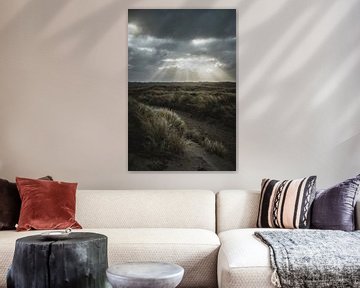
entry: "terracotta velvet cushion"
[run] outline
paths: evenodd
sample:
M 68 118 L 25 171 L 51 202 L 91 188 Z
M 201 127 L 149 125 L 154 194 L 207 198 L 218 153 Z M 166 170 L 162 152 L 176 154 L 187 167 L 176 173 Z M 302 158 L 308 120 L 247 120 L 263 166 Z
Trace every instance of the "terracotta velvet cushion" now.
M 77 183 L 70 183 L 42 180 L 38 180 L 23 178 L 16 178 L 16 182 L 22 202 L 17 230 L 18 231 L 36 229 L 34 230 L 49 229 L 81 228 L 80 224 L 75 219 L 75 209 L 76 205 L 75 198 Z
M 360 173 L 358 176 L 346 180 L 327 189 L 317 191 L 317 193 L 312 206 L 311 227 L 315 229 L 339 230 L 352 231 L 355 229 L 355 205 L 357 194 L 359 193 L 360 179 Z
M 19 194 L 16 184 L 8 181 L 4 179 L 0 179 L 0 230 L 16 230 L 15 226 L 18 222 L 21 204 L 21 200 Z M 52 176 L 46 176 L 40 179 L 52 180 Z

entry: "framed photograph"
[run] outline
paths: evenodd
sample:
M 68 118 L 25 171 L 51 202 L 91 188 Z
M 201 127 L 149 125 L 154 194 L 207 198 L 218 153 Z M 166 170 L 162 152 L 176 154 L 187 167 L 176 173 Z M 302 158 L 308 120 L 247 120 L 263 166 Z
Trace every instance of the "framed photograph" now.
M 236 9 L 129 9 L 128 15 L 128 171 L 236 171 Z

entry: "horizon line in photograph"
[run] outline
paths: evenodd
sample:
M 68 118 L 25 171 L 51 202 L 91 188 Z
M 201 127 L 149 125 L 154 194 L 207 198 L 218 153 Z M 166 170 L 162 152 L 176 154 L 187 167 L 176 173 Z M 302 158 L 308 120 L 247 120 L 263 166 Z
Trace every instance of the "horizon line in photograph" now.
M 128 83 L 232 83 L 236 84 L 236 81 L 128 81 Z
M 236 82 L 236 9 L 128 9 L 128 82 Z

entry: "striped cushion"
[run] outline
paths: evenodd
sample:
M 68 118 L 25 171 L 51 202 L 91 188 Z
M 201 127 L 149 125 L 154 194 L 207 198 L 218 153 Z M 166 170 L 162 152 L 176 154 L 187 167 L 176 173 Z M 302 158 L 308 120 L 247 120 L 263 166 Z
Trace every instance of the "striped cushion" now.
M 261 195 L 257 223 L 257 227 L 270 228 L 286 228 L 290 229 L 295 228 L 308 228 L 310 223 L 309 218 L 310 207 L 315 195 L 316 176 L 311 176 L 302 179 L 288 180 L 281 181 L 268 179 L 263 179 L 261 187 Z

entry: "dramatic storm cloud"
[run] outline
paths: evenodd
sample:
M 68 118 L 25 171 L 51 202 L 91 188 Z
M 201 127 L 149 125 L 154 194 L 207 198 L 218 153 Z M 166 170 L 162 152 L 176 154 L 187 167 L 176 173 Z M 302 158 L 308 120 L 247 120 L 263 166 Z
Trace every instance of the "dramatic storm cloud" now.
M 236 15 L 233 9 L 183 9 L 171 10 L 167 9 L 147 10 L 131 9 L 128 14 L 128 76 L 130 82 L 138 82 L 187 81 L 235 81 L 236 75 Z

